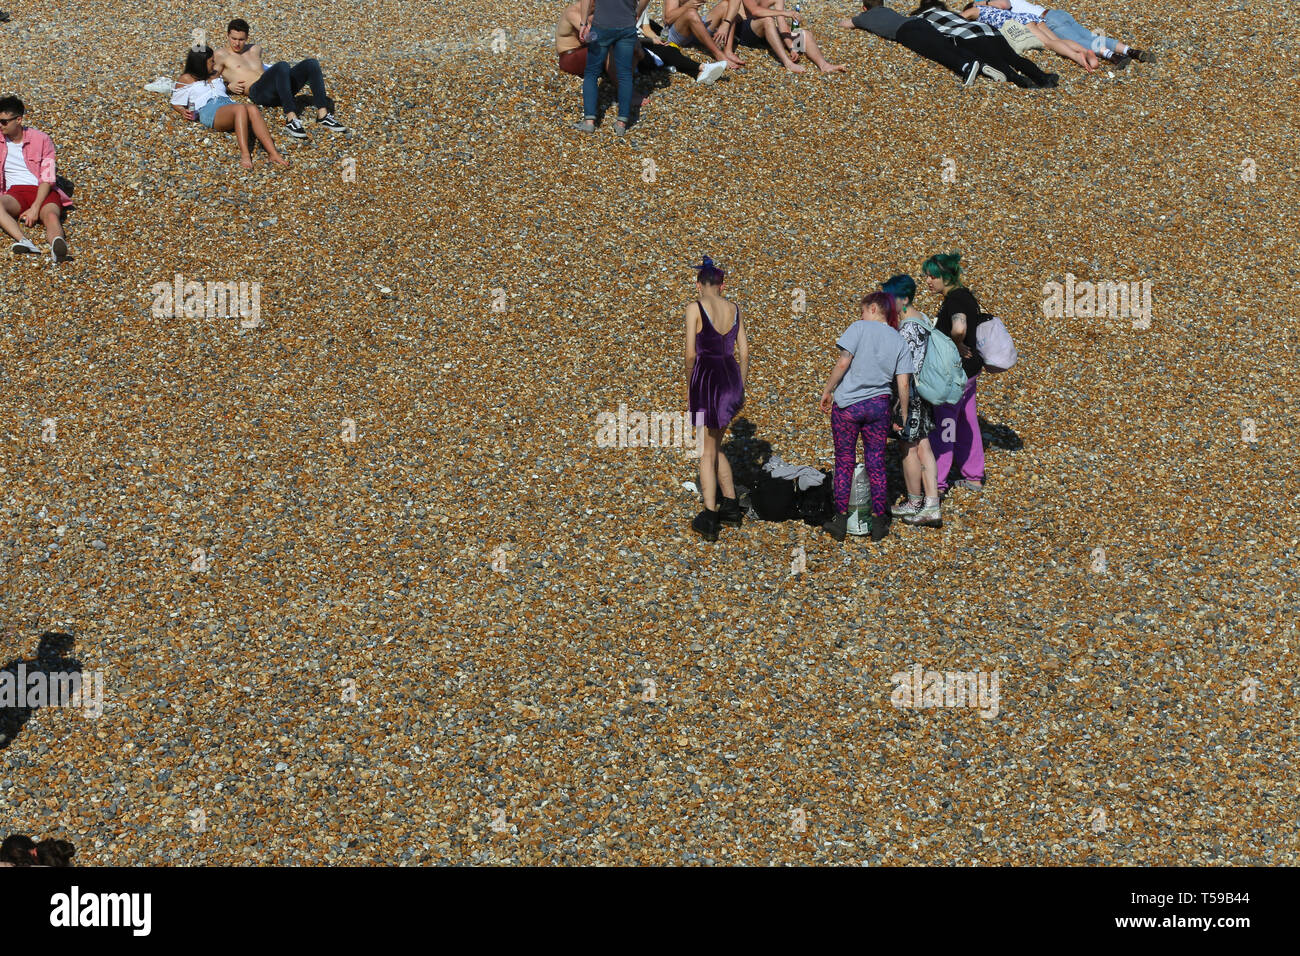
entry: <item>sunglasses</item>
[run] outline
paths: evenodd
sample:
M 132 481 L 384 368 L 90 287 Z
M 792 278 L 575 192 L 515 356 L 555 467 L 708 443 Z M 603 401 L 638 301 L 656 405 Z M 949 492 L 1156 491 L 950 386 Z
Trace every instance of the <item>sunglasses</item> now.
M 17 116 L 14 116 L 6 118 L 0 117 L 0 125 L 7 125 L 10 123 L 21 119 L 23 117 Z

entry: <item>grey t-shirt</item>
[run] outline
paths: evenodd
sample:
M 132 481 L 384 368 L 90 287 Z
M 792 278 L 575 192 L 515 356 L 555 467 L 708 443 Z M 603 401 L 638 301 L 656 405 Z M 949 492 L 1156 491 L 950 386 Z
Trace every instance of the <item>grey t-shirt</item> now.
M 853 323 L 837 341 L 837 346 L 853 355 L 852 363 L 833 394 L 835 403 L 842 409 L 864 400 L 891 393 L 891 385 L 896 375 L 915 372 L 911 350 L 901 335 L 883 322 L 860 320 Z
M 592 25 L 594 30 L 629 28 L 635 28 L 637 20 L 636 8 L 638 0 L 594 0 L 594 14 Z
M 896 40 L 899 28 L 905 23 L 914 18 L 904 16 L 895 11 L 884 6 L 880 6 L 863 11 L 852 18 L 852 22 L 856 28 L 866 30 L 887 39 Z

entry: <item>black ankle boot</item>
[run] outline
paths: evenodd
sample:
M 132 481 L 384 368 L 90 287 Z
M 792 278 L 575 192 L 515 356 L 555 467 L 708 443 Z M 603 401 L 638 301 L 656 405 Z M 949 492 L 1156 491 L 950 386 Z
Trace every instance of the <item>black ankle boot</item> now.
M 736 527 L 741 527 L 743 520 L 743 515 L 737 498 L 730 498 L 722 497 L 719 504 L 718 515 L 720 522 L 725 525 Z
M 691 526 L 693 531 L 699 534 L 707 541 L 717 541 L 719 534 L 720 523 L 718 510 L 705 509 L 694 519 Z
M 847 533 L 847 526 L 848 516 L 847 512 L 837 514 L 823 524 L 823 530 L 827 532 L 834 540 L 841 542 L 845 540 Z
M 878 541 L 887 536 L 889 529 L 889 520 L 888 516 L 882 515 L 873 515 L 872 519 L 870 536 L 873 541 Z

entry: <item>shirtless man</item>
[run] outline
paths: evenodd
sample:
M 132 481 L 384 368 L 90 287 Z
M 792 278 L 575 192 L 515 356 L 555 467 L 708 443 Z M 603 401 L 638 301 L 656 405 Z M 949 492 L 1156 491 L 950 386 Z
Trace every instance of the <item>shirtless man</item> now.
M 733 54 L 737 35 L 735 27 L 742 0 L 720 0 L 704 18 L 700 12 L 705 0 L 664 0 L 664 41 L 684 48 L 698 43 L 716 60 L 725 61 L 731 69 L 742 68 L 746 64 Z
M 558 66 L 561 71 L 577 76 L 583 76 L 585 69 L 587 47 L 578 36 L 582 26 L 581 15 L 581 0 L 573 0 L 563 11 L 556 27 L 555 49 L 558 59 Z
M 785 18 L 790 13 L 784 9 L 784 0 L 742 0 L 745 16 L 740 22 L 737 34 L 738 42 L 747 46 L 760 47 L 765 42 L 786 69 L 795 72 L 803 72 L 805 68 L 796 62 L 802 52 L 807 52 L 809 59 L 823 72 L 836 72 L 846 70 L 846 66 L 829 63 L 823 56 L 811 32 L 806 28 L 802 28 L 798 39 L 791 35 Z
M 245 95 L 260 108 L 281 106 L 286 118 L 285 132 L 294 139 L 304 140 L 308 137 L 297 115 L 294 94 L 305 85 L 311 85 L 314 106 L 317 110 L 317 125 L 331 132 L 344 133 L 347 129 L 332 116 L 319 63 L 314 57 L 292 65 L 281 60 L 269 68 L 264 67 L 261 44 L 248 44 L 249 26 L 245 20 L 236 18 L 227 27 L 228 48 L 215 51 L 215 64 L 232 95 Z

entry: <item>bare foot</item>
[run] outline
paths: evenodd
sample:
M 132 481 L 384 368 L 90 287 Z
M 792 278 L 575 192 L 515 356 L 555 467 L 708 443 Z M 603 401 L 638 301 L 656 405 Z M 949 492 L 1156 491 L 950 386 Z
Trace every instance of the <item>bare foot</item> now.
M 277 165 L 286 167 L 290 165 L 290 161 L 277 152 L 269 155 L 270 160 Z
M 785 66 L 788 71 L 796 73 L 802 73 L 806 71 L 806 68 L 799 64 L 791 63 Z
M 847 66 L 842 64 L 835 64 L 825 63 L 819 67 L 823 73 L 838 72 L 847 70 Z
M 251 156 L 247 154 L 241 156 L 240 161 L 240 165 L 246 170 L 252 170 L 254 166 Z
M 741 60 L 737 57 L 733 55 L 724 53 L 723 55 L 730 68 L 738 69 L 742 68 L 746 65 L 745 61 Z

